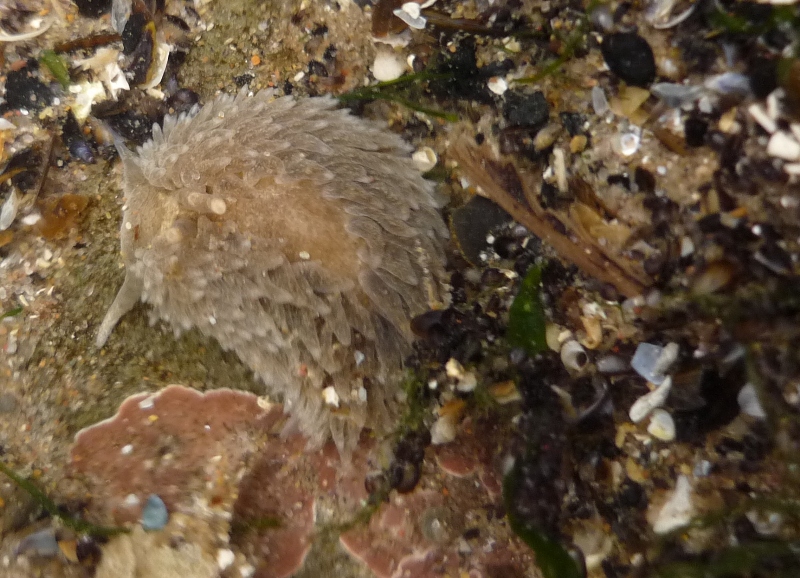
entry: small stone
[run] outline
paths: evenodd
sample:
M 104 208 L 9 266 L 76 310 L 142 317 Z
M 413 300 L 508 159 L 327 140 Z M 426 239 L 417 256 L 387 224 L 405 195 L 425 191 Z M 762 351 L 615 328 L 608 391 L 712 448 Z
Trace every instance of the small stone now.
M 558 137 L 563 127 L 558 123 L 550 123 L 539 131 L 536 135 L 533 142 L 535 150 L 540 151 L 548 148 L 553 145 L 553 144 Z
M 515 126 L 538 128 L 544 125 L 549 120 L 549 105 L 543 93 L 540 90 L 532 94 L 523 94 L 515 91 L 511 91 L 505 94 L 506 101 L 503 110 L 503 115 L 510 125 Z
M 588 138 L 584 135 L 576 135 L 571 139 L 570 144 L 570 150 L 572 154 L 576 154 L 580 153 L 584 151 L 588 143 Z
M 656 67 L 653 52 L 647 41 L 636 33 L 614 33 L 604 37 L 601 49 L 604 60 L 614 74 L 630 85 L 641 87 L 646 87 L 654 81 L 656 74 Z
M 157 531 L 163 529 L 168 522 L 169 516 L 166 506 L 161 498 L 155 494 L 151 494 L 148 498 L 143 509 L 141 519 L 142 528 L 148 531 Z

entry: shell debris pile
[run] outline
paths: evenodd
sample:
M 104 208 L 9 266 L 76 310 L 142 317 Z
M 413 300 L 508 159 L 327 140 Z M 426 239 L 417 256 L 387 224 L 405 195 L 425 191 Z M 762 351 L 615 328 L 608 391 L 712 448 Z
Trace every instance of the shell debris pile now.
M 140 300 L 153 305 L 152 319 L 168 320 L 177 334 L 194 327 L 235 352 L 273 392 L 281 396 L 291 417 L 286 428 L 298 427 L 314 447 L 332 437 L 341 452 L 354 448 L 363 427 L 386 430 L 395 404 L 394 383 L 411 343 L 410 318 L 446 300 L 443 245 L 447 235 L 432 184 L 422 178 L 409 157 L 410 147 L 394 134 L 337 108 L 333 98 L 277 98 L 268 90 L 249 97 L 244 90 L 236 96 L 223 95 L 194 114 L 165 118 L 163 129 L 155 125 L 152 140 L 133 153 L 118 143 L 124 166 L 124 195 L 121 250 L 126 267 L 126 280 L 98 330 L 97 345 L 103 346 L 119 319 Z

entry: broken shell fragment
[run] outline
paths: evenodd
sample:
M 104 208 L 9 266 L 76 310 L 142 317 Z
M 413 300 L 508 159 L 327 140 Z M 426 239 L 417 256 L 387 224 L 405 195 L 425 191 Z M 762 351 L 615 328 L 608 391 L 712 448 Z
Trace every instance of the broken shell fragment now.
M 671 377 L 667 377 L 657 388 L 637 399 L 631 407 L 629 411 L 629 418 L 635 423 L 639 423 L 655 409 L 662 406 L 665 403 L 671 389 L 672 383 Z
M 667 411 L 658 407 L 652 412 L 649 424 L 647 430 L 652 436 L 662 441 L 670 441 L 674 440 L 676 433 L 675 424 L 673 419 Z

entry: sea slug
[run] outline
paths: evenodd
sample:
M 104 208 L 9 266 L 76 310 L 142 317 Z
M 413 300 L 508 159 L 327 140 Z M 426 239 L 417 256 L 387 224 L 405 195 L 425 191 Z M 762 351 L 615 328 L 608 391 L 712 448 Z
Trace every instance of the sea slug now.
M 162 128 L 154 125 L 152 139 L 134 152 L 117 143 L 124 164 L 121 250 L 127 277 L 99 328 L 96 343 L 102 347 L 120 318 L 140 300 L 152 305 L 151 320 L 164 319 L 179 333 L 195 327 L 238 355 L 284 404 L 290 417 L 286 428 L 299 428 L 314 448 L 332 437 L 340 451 L 352 450 L 365 426 L 381 432 L 391 428 L 404 356 L 411 350 L 410 318 L 446 300 L 444 247 L 448 232 L 437 209 L 441 205 L 431 183 L 422 178 L 409 157 L 409 145 L 377 124 L 352 116 L 329 97 L 296 99 L 263 91 L 249 97 L 244 91 L 236 96 L 224 95 L 191 114 L 165 118 Z

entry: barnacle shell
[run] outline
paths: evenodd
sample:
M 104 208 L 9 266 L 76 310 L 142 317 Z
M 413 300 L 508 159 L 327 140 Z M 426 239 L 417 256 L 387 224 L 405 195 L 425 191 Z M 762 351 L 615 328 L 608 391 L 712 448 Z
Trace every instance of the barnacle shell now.
M 337 108 L 334 98 L 275 98 L 270 90 L 253 95 L 221 96 L 194 114 L 165 118 L 163 129 L 155 125 L 152 140 L 133 153 L 118 145 L 124 164 L 125 205 L 121 230 L 121 251 L 126 267 L 126 279 L 99 330 L 96 343 L 102 347 L 120 318 L 140 300 L 153 305 L 153 317 L 167 320 L 177 333 L 195 327 L 238 355 L 274 394 L 282 395 L 292 426 L 298 426 L 315 447 L 332 437 L 341 451 L 352 449 L 363 426 L 383 430 L 390 426 L 401 362 L 410 349 L 409 319 L 444 300 L 443 242 L 447 235 L 431 184 L 420 177 L 408 155 L 410 148 L 397 136 Z M 340 403 L 328 404 L 332 386 Z

